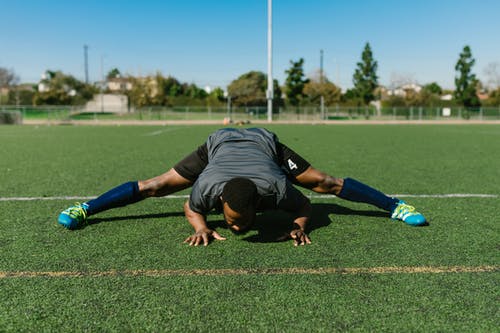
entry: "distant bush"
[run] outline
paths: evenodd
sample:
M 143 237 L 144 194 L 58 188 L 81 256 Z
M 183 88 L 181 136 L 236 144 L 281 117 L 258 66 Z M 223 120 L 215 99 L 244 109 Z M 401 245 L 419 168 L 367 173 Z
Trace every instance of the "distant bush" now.
M 20 111 L 0 111 L 0 124 L 21 124 L 22 122 L 22 115 Z

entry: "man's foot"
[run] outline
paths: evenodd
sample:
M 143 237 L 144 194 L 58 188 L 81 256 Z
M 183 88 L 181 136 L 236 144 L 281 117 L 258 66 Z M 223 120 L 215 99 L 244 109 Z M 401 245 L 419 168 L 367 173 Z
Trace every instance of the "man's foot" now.
M 420 213 L 415 211 L 414 207 L 407 204 L 404 201 L 400 200 L 398 204 L 391 214 L 391 218 L 396 220 L 400 220 L 410 225 L 417 226 L 426 224 L 426 220 L 424 216 Z
M 87 213 L 88 205 L 85 203 L 81 204 L 77 202 L 75 205 L 68 208 L 59 214 L 58 223 L 69 229 L 76 229 L 86 224 L 87 222 Z

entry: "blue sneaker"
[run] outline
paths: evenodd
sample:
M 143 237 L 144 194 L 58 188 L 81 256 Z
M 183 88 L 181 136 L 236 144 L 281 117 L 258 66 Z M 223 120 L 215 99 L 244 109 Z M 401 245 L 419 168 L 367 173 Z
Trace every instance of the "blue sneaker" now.
M 400 220 L 410 225 L 419 226 L 425 224 L 426 220 L 424 216 L 420 213 L 415 211 L 414 207 L 407 204 L 404 201 L 400 200 L 398 204 L 391 214 L 391 218 L 396 220 Z
M 75 205 L 68 208 L 59 214 L 58 223 L 71 230 L 79 228 L 87 223 L 87 210 L 89 206 L 85 203 L 81 204 L 77 202 Z

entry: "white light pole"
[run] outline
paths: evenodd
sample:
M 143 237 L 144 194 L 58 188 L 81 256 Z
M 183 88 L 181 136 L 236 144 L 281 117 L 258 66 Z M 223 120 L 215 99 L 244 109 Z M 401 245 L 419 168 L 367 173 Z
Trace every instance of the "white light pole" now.
M 268 122 L 272 122 L 272 116 L 273 108 L 272 104 L 273 100 L 273 88 L 272 65 L 272 0 L 268 0 L 268 82 L 267 87 L 268 87 L 266 95 L 267 99 L 267 118 Z
M 101 54 L 100 69 L 101 79 L 101 83 L 100 87 L 101 87 L 100 91 L 101 95 L 101 113 L 105 112 L 104 111 L 104 91 L 105 87 L 104 74 L 104 59 L 105 55 L 103 54 Z

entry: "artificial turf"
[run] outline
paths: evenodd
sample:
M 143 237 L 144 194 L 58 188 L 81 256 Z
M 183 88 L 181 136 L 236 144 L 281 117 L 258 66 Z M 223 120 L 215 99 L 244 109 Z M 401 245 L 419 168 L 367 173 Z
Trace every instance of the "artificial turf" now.
M 220 215 L 209 215 L 209 224 L 229 239 L 203 247 L 190 247 L 182 242 L 192 231 L 182 214 L 183 198 L 153 199 L 91 217 L 90 225 L 80 230 L 68 231 L 56 224 L 57 214 L 73 202 L 65 199 L 41 200 L 62 196 L 94 196 L 128 180 L 149 178 L 165 171 L 204 141 L 215 126 L 113 127 L 55 126 L 22 126 L 0 127 L 0 260 L 0 272 L 118 272 L 107 276 L 58 277 L 54 276 L 0 277 L 0 331 L 243 331 L 247 332 L 308 331 L 494 331 L 498 326 L 499 213 L 500 145 L 500 125 L 346 126 L 276 125 L 267 127 L 277 133 L 283 142 L 298 152 L 316 167 L 333 175 L 353 177 L 391 194 L 428 195 L 432 197 L 402 197 L 423 212 L 429 220 L 430 226 L 417 228 L 391 221 L 385 213 L 367 205 L 346 202 L 336 198 L 313 198 L 313 214 L 310 225 L 311 245 L 297 248 L 290 242 L 273 241 L 287 228 L 288 215 L 272 212 L 259 216 L 256 226 L 247 235 L 233 235 L 225 227 Z M 351 267 L 494 267 L 488 272 L 464 273 L 259 274 L 258 269 Z M 222 269 L 257 269 L 253 274 L 133 276 L 119 273 L 128 270 L 207 270 Z M 485 197 L 438 197 L 434 194 L 489 194 Z M 25 202 L 7 198 L 39 198 Z

